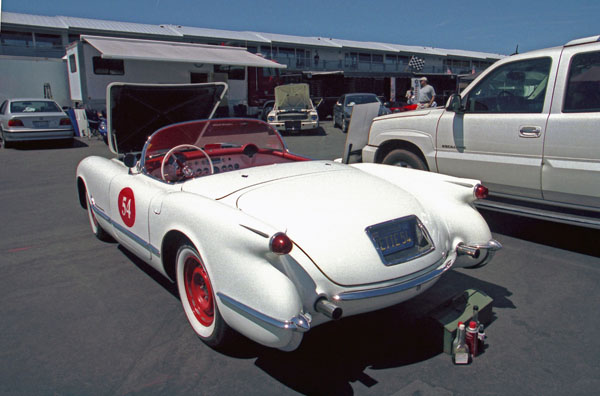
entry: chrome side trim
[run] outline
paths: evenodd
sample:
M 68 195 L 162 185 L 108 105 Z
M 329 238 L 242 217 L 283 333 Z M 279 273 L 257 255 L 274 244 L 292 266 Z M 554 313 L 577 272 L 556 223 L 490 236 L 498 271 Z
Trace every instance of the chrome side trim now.
M 442 266 L 437 266 L 432 270 L 422 275 L 391 285 L 378 288 L 363 290 L 344 292 L 338 294 L 332 297 L 336 301 L 351 301 L 371 298 L 383 296 L 401 292 L 417 287 L 438 277 L 451 268 L 454 263 L 454 259 L 451 259 Z
M 268 238 L 269 236 L 269 235 L 261 231 L 245 225 L 241 224 L 238 224 L 242 227 L 246 229 L 259 235 L 264 238 Z
M 244 312 L 265 323 L 283 329 L 301 332 L 307 332 L 310 328 L 310 323 L 311 321 L 308 315 L 301 313 L 290 319 L 285 321 L 283 321 L 273 318 L 234 299 L 221 292 L 217 292 L 217 295 L 225 304 L 230 305 Z
M 115 222 L 103 211 L 98 208 L 94 202 L 90 199 L 92 209 L 94 212 L 96 214 L 114 227 L 119 231 L 124 234 L 132 240 L 156 256 L 160 257 L 160 251 L 155 247 L 148 242 L 145 241 L 140 237 L 119 224 Z

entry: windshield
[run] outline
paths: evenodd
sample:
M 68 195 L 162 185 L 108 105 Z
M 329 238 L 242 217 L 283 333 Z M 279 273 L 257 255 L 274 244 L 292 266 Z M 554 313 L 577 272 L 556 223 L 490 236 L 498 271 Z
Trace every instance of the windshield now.
M 142 169 L 150 161 L 158 157 L 162 157 L 172 148 L 183 145 L 192 145 L 210 153 L 222 149 L 243 148 L 248 145 L 254 145 L 260 150 L 268 150 L 272 152 L 286 152 L 287 150 L 281 136 L 268 124 L 259 120 L 245 119 L 215 119 L 209 120 L 185 122 L 168 126 L 158 130 L 149 138 L 144 147 L 142 159 Z
M 45 101 L 41 100 L 39 101 L 17 101 L 11 102 L 10 111 L 12 113 L 42 113 L 63 112 L 54 101 Z
M 354 95 L 350 96 L 347 96 L 346 101 L 346 106 L 350 103 L 358 104 L 362 104 L 379 102 L 377 96 L 373 95 Z

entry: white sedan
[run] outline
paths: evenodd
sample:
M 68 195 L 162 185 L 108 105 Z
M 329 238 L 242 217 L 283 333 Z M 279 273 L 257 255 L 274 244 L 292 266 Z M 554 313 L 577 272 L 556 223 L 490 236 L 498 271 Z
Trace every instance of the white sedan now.
M 160 128 L 148 138 L 134 137 L 131 128 L 108 127 L 110 147 L 121 157 L 110 159 L 94 156 L 84 159 L 77 168 L 77 184 L 81 206 L 87 209 L 92 232 L 101 239 L 113 238 L 177 285 L 185 314 L 196 334 L 211 347 L 223 347 L 235 331 L 263 345 L 289 351 L 298 348 L 305 332 L 324 322 L 379 309 L 399 303 L 426 291 L 451 267 L 477 267 L 487 264 L 500 244 L 493 239 L 486 223 L 473 206 L 475 199 L 485 197 L 486 189 L 476 181 L 378 164 L 345 165 L 329 161 L 312 161 L 289 152 L 277 130 L 262 121 L 247 119 L 212 119 L 177 123 Z M 192 96 L 218 102 L 225 88 L 219 83 L 202 87 L 205 93 Z M 142 155 L 121 154 L 138 150 Z M 121 118 L 113 114 L 111 124 Z
M 74 130 L 71 122 L 69 118 L 55 101 L 48 99 L 10 99 L 4 101 L 0 106 L 0 133 L 4 147 L 7 147 L 14 142 L 41 140 L 53 140 L 57 139 L 66 140 L 71 140 L 74 136 Z

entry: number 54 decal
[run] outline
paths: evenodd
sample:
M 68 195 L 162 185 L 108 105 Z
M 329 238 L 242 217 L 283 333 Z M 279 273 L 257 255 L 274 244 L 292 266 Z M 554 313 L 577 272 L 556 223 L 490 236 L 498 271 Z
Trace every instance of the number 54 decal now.
M 134 194 L 130 187 L 126 187 L 120 191 L 118 197 L 118 201 L 117 206 L 119 210 L 120 215 L 124 223 L 128 227 L 132 227 L 135 223 L 135 203 Z

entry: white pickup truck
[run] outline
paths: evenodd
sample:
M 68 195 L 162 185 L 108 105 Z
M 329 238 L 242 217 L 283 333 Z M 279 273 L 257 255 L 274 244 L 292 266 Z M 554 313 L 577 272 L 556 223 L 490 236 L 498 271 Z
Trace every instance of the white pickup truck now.
M 490 191 L 490 199 L 478 203 L 481 207 L 528 216 L 596 228 L 600 228 L 600 35 L 572 41 L 561 47 L 539 50 L 507 57 L 488 68 L 459 95 L 452 95 L 445 108 L 420 110 L 379 117 L 372 122 L 367 145 L 362 150 L 362 162 L 378 162 L 482 180 Z

